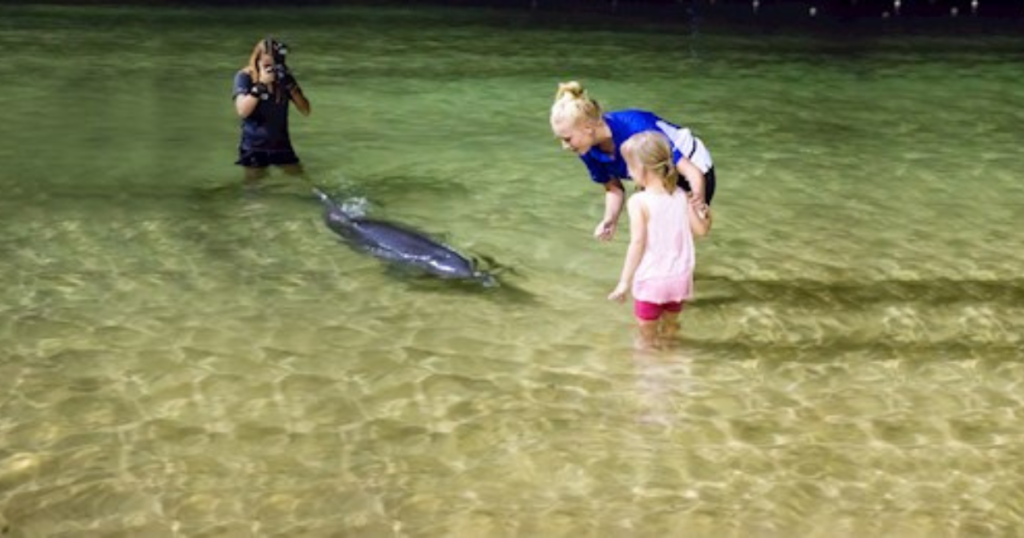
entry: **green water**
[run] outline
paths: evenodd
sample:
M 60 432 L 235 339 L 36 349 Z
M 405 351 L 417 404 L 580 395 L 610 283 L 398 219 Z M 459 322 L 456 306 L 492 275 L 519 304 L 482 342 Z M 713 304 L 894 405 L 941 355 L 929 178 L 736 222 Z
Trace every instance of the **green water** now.
M 875 33 L 860 37 L 683 26 L 669 32 L 593 19 L 588 27 L 501 12 L 307 9 L 286 13 L 207 10 L 0 8 L 0 78 L 0 415 L 0 525 L 8 536 L 532 536 L 859 537 L 1012 536 L 1024 526 L 1024 429 L 1019 418 L 1024 380 L 1024 229 L 1022 44 L 1016 37 Z M 581 79 L 608 108 L 642 107 L 696 128 L 712 149 L 719 178 L 715 231 L 698 244 L 697 299 L 684 311 L 682 340 L 655 354 L 633 351 L 630 308 L 606 301 L 625 253 L 626 226 L 611 245 L 591 240 L 602 198 L 577 159 L 559 150 L 546 118 L 557 81 Z M 292 116 L 293 141 L 313 180 L 372 214 L 432 231 L 459 248 L 509 267 L 498 290 L 453 287 L 396 273 L 336 243 L 303 184 L 275 174 L 259 193 L 243 193 L 234 159 L 239 127 L 230 100 L 231 80 L 256 40 L 269 30 L 292 44 L 291 64 L 313 105 L 312 117 Z

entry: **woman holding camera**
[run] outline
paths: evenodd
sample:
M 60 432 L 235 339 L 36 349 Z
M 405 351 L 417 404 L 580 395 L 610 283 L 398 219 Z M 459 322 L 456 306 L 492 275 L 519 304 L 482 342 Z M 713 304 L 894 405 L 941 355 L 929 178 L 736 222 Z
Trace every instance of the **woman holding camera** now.
M 245 167 L 245 178 L 250 181 L 263 177 L 269 165 L 280 166 L 286 173 L 299 175 L 302 171 L 299 159 L 292 147 L 288 130 L 288 108 L 292 102 L 304 116 L 310 115 L 310 104 L 296 80 L 290 73 L 285 63 L 288 48 L 282 43 L 269 37 L 257 43 L 253 50 L 248 64 L 237 73 L 234 80 L 233 98 L 237 112 L 242 119 L 238 164 Z

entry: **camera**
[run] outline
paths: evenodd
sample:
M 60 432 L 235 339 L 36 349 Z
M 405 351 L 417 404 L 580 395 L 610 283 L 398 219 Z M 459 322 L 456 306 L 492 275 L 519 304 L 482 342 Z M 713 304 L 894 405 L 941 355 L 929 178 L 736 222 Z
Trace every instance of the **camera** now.
M 271 36 L 264 37 L 263 47 L 264 51 L 272 57 L 274 64 L 271 69 L 276 80 L 282 84 L 286 91 L 290 92 L 296 84 L 291 76 L 286 64 L 286 57 L 288 53 L 288 48 L 286 44 L 271 37 Z
M 270 53 L 274 60 L 275 64 L 284 64 L 288 52 L 288 48 L 286 44 L 269 36 L 264 39 L 264 50 Z

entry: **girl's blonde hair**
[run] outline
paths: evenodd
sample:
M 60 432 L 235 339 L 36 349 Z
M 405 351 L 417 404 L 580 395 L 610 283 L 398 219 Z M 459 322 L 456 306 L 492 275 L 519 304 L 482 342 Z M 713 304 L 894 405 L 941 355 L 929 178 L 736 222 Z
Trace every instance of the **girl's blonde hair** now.
M 567 121 L 574 125 L 585 119 L 593 121 L 600 121 L 602 117 L 602 110 L 598 102 L 590 98 L 587 92 L 579 82 L 571 81 L 559 84 L 551 110 L 551 123 L 562 123 Z
M 678 177 L 678 172 L 673 161 L 673 153 L 667 138 L 661 133 L 657 131 L 645 131 L 633 135 L 622 144 L 621 151 L 624 157 L 630 156 L 635 157 L 642 166 L 660 178 L 666 191 L 673 193 L 677 185 Z

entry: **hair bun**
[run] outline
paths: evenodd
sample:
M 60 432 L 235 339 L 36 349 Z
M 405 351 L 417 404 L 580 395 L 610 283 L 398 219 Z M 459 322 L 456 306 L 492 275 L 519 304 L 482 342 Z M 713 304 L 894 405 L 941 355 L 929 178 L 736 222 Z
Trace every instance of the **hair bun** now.
M 556 93 L 556 100 L 561 98 L 566 95 L 568 95 L 573 98 L 577 98 L 585 96 L 586 92 L 582 85 L 577 81 L 571 81 L 567 82 L 559 83 L 557 92 Z

